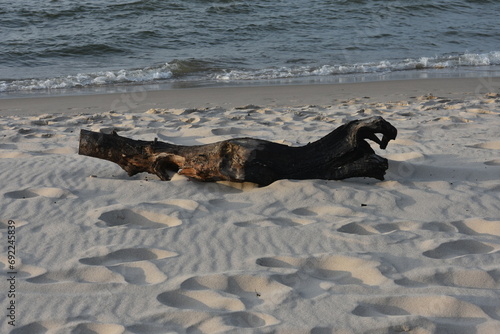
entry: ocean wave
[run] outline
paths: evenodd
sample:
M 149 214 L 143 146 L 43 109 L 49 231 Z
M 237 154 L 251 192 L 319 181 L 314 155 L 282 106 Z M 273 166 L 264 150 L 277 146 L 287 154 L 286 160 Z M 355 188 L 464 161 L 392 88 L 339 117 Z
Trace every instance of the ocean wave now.
M 311 76 L 324 76 L 354 74 L 362 74 L 401 71 L 431 69 L 439 69 L 484 66 L 500 65 L 500 51 L 495 51 L 484 54 L 478 54 L 468 53 L 460 55 L 454 55 L 430 57 L 423 57 L 416 59 L 408 59 L 392 61 L 387 60 L 376 62 L 350 64 L 330 65 L 324 65 L 319 67 L 309 66 L 272 68 L 253 70 L 230 70 L 214 75 L 213 79 L 223 81 L 248 80 L 263 80 Z
M 145 83 L 172 78 L 173 74 L 168 63 L 161 66 L 139 69 L 112 71 L 104 71 L 86 74 L 78 73 L 80 74 L 51 78 L 14 80 L 10 81 L 0 81 L 0 92 L 26 91 L 39 90 L 61 89 L 110 85 L 124 83 Z
M 500 65 L 500 50 L 481 54 L 469 53 L 430 57 L 421 57 L 417 59 L 387 60 L 375 62 L 348 64 L 339 64 L 316 66 L 288 66 L 257 69 L 227 68 L 228 63 L 195 59 L 176 60 L 156 66 L 139 69 L 125 69 L 114 71 L 104 71 L 49 78 L 10 80 L 0 81 L 0 92 L 26 91 L 60 89 L 113 85 L 118 84 L 144 84 L 169 81 L 183 81 L 198 82 L 202 81 L 215 82 L 229 82 L 259 80 L 286 79 L 316 76 L 334 76 L 379 73 L 387 73 L 399 71 L 410 71 L 430 69 L 455 69 L 463 67 L 476 67 Z

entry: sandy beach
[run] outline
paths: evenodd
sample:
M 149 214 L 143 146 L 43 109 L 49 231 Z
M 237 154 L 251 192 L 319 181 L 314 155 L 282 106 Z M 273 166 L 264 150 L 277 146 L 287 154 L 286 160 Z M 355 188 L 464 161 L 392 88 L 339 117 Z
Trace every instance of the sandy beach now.
M 171 333 L 414 333 L 495 334 L 500 328 L 500 78 L 392 81 L 344 84 L 195 88 L 152 92 L 139 87 L 115 94 L 0 99 L 0 226 L 2 249 L 0 254 L 2 315 L 0 333 L 132 333 L 136 334 Z M 361 178 L 340 181 L 320 180 L 282 180 L 261 188 L 249 183 L 202 183 L 177 175 L 167 183 L 150 174 L 127 175 L 117 164 L 77 154 L 80 129 L 118 132 L 121 136 L 195 146 L 237 137 L 253 137 L 294 146 L 303 145 L 322 137 L 347 121 L 380 115 L 398 129 L 398 136 L 384 151 L 373 145 L 376 153 L 390 160 L 385 181 Z

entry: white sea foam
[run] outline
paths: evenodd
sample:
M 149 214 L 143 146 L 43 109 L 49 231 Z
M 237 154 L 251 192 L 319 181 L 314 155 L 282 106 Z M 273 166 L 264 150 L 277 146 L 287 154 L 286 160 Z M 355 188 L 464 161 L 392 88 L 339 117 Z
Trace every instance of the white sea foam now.
M 103 71 L 50 78 L 28 79 L 8 81 L 0 81 L 0 92 L 29 91 L 101 86 L 132 83 L 146 84 L 151 82 L 172 80 L 225 82 L 297 78 L 313 76 L 319 77 L 324 76 L 332 76 L 396 72 L 401 71 L 409 71 L 429 69 L 454 69 L 464 67 L 472 68 L 488 66 L 500 65 L 500 50 L 483 54 L 467 53 L 459 55 L 453 55 L 413 58 L 349 64 L 327 64 L 320 66 L 287 66 L 256 69 L 226 69 L 221 65 L 222 69 L 214 74 L 214 63 L 206 63 L 190 60 L 180 61 L 139 69 L 124 69 L 112 71 Z
M 123 83 L 145 83 L 157 80 L 170 79 L 173 75 L 168 63 L 158 67 L 152 67 L 141 69 L 110 71 L 103 71 L 91 73 L 77 73 L 79 74 L 52 78 L 32 79 L 16 80 L 8 82 L 6 81 L 0 81 L 0 92 L 25 91 L 85 87 L 109 85 Z
M 476 54 L 468 53 L 461 55 L 440 56 L 432 57 L 423 57 L 416 59 L 392 60 L 385 60 L 377 62 L 372 62 L 351 64 L 325 65 L 318 67 L 309 66 L 272 68 L 260 70 L 231 70 L 214 76 L 216 80 L 224 81 L 245 80 L 272 79 L 311 76 L 323 76 L 349 74 L 362 74 L 399 71 L 430 69 L 449 69 L 467 66 L 469 67 L 482 66 L 500 65 L 500 51 L 496 51 L 484 54 Z

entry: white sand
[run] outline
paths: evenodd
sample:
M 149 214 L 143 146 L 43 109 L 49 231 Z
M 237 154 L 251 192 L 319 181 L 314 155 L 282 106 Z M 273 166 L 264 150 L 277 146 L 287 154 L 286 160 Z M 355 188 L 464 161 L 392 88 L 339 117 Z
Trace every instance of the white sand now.
M 459 333 L 499 333 L 500 321 L 500 94 L 460 94 L 456 91 L 452 98 L 409 94 L 391 102 L 381 95 L 363 94 L 356 99 L 332 101 L 331 105 L 280 105 L 259 100 L 244 108 L 211 106 L 207 109 L 173 109 L 167 104 L 150 109 L 146 101 L 137 104 L 135 113 L 109 112 L 109 107 L 80 113 L 27 116 L 12 115 L 0 117 L 0 155 L 1 181 L 0 228 L 3 251 L 0 255 L 2 312 L 1 333 L 152 333 Z M 376 150 L 391 161 L 385 181 L 354 179 L 339 181 L 313 180 L 281 180 L 261 189 L 250 184 L 198 183 L 177 175 L 171 182 L 160 182 L 156 176 L 143 174 L 129 178 L 120 167 L 110 162 L 77 155 L 79 129 L 102 131 L 117 129 L 121 135 L 137 139 L 157 139 L 187 145 L 203 144 L 235 137 L 250 136 L 298 146 L 320 138 L 347 121 L 379 114 L 399 129 L 398 138 L 384 151 Z M 8 297 L 10 271 L 7 252 L 9 219 L 15 222 L 15 298 Z M 18 100 L 19 109 L 40 113 L 36 100 Z M 8 324 L 9 302 L 15 301 L 15 328 Z M 65 98 L 69 110 L 73 98 Z M 91 106 L 95 97 L 86 97 Z

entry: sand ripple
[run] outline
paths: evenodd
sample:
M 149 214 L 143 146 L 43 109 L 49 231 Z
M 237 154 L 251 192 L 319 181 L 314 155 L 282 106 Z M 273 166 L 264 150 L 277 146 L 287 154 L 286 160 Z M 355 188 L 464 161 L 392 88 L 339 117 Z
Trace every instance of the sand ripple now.
M 14 329 L 1 322 L 1 333 L 144 333 L 417 333 L 496 334 L 500 320 L 500 208 L 498 119 L 500 103 L 497 93 L 460 99 L 442 98 L 431 94 L 398 102 L 379 102 L 374 98 L 349 98 L 324 106 L 267 106 L 247 105 L 235 108 L 164 109 L 167 105 L 136 113 L 107 112 L 73 115 L 8 116 L 0 118 L 0 232 L 5 248 L 13 220 L 16 227 L 16 290 L 17 323 Z M 109 132 L 116 129 L 121 135 L 144 140 L 160 140 L 179 144 L 196 145 L 234 137 L 251 136 L 291 145 L 304 145 L 323 136 L 341 124 L 368 115 L 381 115 L 398 128 L 398 139 L 383 152 L 374 144 L 373 149 L 390 160 L 386 181 L 355 179 L 340 181 L 314 180 L 281 180 L 263 188 L 251 184 L 199 183 L 176 174 L 170 182 L 160 182 L 156 176 L 141 174 L 131 177 L 111 162 L 76 155 L 79 128 Z M 6 251 L 0 255 L 4 282 L 11 260 Z

